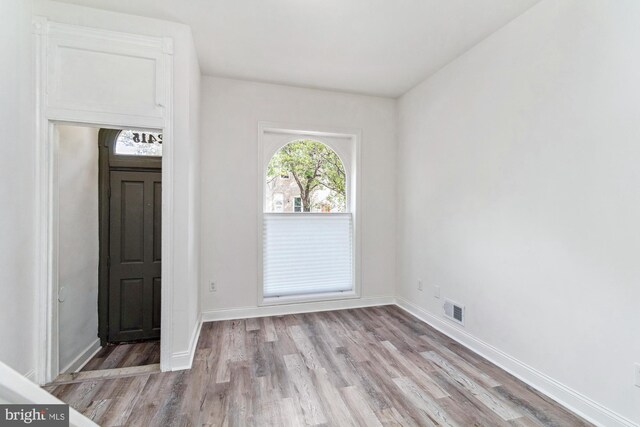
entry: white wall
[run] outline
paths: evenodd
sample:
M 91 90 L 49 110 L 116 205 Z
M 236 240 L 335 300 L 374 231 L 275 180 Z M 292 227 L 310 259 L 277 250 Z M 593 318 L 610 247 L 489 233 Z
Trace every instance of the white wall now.
M 258 246 L 257 215 L 261 207 L 258 190 L 258 121 L 268 121 L 296 125 L 305 125 L 338 128 L 358 128 L 362 130 L 362 186 L 360 191 L 362 218 L 362 298 L 394 295 L 395 269 L 395 100 L 218 78 L 204 77 L 202 95 L 201 157 L 202 259 L 202 308 L 204 312 L 224 309 L 256 306 L 258 297 Z M 209 292 L 208 281 L 216 281 L 218 290 L 214 293 Z
M 99 161 L 98 156 L 98 128 L 67 126 L 58 126 L 59 138 L 58 164 L 59 176 L 58 190 L 59 198 L 59 289 L 63 289 L 64 301 L 59 303 L 59 362 L 61 370 L 69 365 L 89 347 L 96 344 L 98 331 L 98 309 L 97 305 L 98 291 L 99 232 L 98 197 L 99 193 L 98 180 Z
M 33 377 L 36 357 L 35 352 L 34 275 L 33 264 L 35 237 L 35 219 L 33 189 L 34 184 L 33 137 L 30 100 L 32 95 L 30 64 L 31 2 L 27 0 L 2 0 L 0 4 L 0 90 L 0 144 L 3 153 L 0 158 L 0 257 L 2 264 L 0 271 L 0 287 L 2 294 L 0 306 L 0 360 L 21 373 Z
M 634 0 L 545 0 L 402 97 L 399 102 L 399 234 L 398 243 L 399 295 L 440 317 L 442 300 L 433 298 L 433 286 L 441 286 L 443 295 L 467 305 L 466 331 L 625 417 L 640 423 L 640 388 L 634 386 L 634 362 L 640 362 L 640 166 L 640 3 Z M 425 291 L 417 291 L 417 279 L 425 280 Z

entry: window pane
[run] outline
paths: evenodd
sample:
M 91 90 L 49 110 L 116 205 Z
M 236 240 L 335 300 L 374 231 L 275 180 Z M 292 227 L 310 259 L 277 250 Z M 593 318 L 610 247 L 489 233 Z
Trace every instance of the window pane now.
M 274 155 L 268 164 L 266 180 L 266 212 L 298 212 L 341 213 L 346 212 L 346 178 L 344 166 L 338 155 L 330 148 L 322 143 L 307 139 L 301 139 L 287 144 Z M 275 210 L 281 207 L 275 197 L 282 197 L 282 210 Z
M 162 133 L 157 133 L 144 131 L 130 130 L 123 130 L 119 135 L 115 144 L 114 153 L 118 155 L 141 156 L 152 156 L 157 157 L 162 156 Z

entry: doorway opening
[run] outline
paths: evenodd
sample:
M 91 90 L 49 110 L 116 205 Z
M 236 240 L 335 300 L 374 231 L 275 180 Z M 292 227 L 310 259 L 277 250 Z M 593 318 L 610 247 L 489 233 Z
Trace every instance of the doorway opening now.
M 99 334 L 102 345 L 160 338 L 161 286 L 161 255 L 162 133 L 128 129 L 124 130 L 101 129 L 98 136 L 99 142 L 100 175 L 99 182 L 100 229 L 99 330 Z
M 58 255 L 59 373 L 55 382 L 79 381 L 87 373 L 92 377 L 105 369 L 105 376 L 118 375 L 114 370 L 142 368 L 159 372 L 161 316 L 162 133 L 158 131 L 133 129 L 102 129 L 56 124 L 58 147 L 58 207 L 60 251 Z

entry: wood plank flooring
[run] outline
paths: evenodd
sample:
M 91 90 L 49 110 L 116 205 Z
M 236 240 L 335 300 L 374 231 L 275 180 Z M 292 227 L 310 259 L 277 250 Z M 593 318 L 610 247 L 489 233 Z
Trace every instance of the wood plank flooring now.
M 108 345 L 104 347 L 83 367 L 81 371 L 89 371 L 106 369 L 123 368 L 155 364 L 160 363 L 160 342 L 157 340 L 141 342 L 112 345 Z
M 591 425 L 477 355 L 471 352 L 395 306 L 204 323 L 200 337 L 192 370 L 125 377 L 46 387 L 55 395 L 103 426 L 415 426 L 586 426 Z
M 134 376 L 160 372 L 160 364 L 151 364 L 149 365 L 136 366 L 99 370 L 82 371 L 71 373 L 65 373 L 60 375 L 49 385 L 52 386 L 62 384 L 78 383 L 82 382 Z

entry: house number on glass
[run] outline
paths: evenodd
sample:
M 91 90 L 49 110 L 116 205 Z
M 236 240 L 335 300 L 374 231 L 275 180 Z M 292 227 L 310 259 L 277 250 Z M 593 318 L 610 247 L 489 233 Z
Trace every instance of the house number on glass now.
M 121 155 L 146 156 L 162 156 L 162 144 L 163 136 L 161 133 L 147 132 L 130 129 L 121 131 L 116 141 L 115 148 L 115 154 Z
M 157 137 L 152 134 L 148 133 L 143 133 L 133 132 L 132 134 L 133 138 L 133 142 L 140 143 L 151 143 L 149 144 L 157 143 L 162 144 L 162 134 L 157 134 Z

